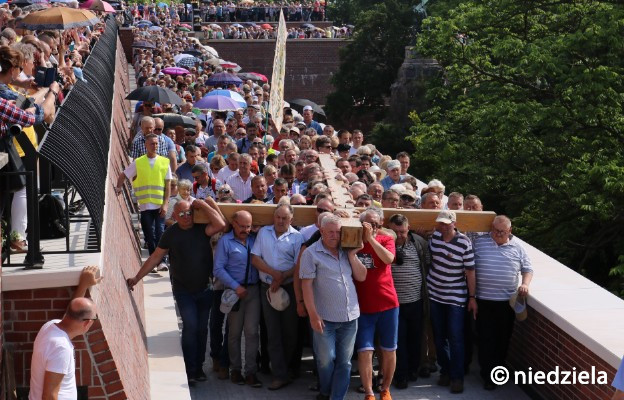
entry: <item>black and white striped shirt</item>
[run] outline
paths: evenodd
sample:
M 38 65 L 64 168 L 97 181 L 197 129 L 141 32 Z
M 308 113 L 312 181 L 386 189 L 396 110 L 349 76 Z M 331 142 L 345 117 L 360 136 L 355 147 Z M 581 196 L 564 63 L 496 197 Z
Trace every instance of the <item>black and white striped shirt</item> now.
M 413 241 L 407 240 L 404 246 L 397 246 L 397 254 L 402 250 L 403 254 L 403 263 L 400 265 L 395 262 L 391 265 L 395 289 L 399 300 L 400 304 L 415 302 L 421 299 L 422 295 L 421 291 L 422 285 L 421 261 L 417 250 Z
M 464 307 L 467 300 L 467 287 L 465 275 L 465 270 L 473 270 L 475 266 L 473 249 L 470 241 L 467 236 L 457 231 L 455 235 L 451 241 L 445 242 L 440 232 L 435 231 L 429 241 L 429 246 L 432 259 L 432 264 L 427 279 L 429 298 L 440 303 Z

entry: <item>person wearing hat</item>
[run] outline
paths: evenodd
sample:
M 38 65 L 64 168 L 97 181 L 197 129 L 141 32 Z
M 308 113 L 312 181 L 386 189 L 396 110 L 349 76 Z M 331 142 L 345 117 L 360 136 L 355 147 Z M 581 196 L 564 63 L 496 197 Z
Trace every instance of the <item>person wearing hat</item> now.
M 387 176 L 380 181 L 384 188 L 384 190 L 388 190 L 392 185 L 402 183 L 403 177 L 401 174 L 401 165 L 399 160 L 392 160 L 387 162 L 386 166 Z
M 262 227 L 258 233 L 256 240 L 252 249 L 252 265 L 260 271 L 262 308 L 268 335 L 268 350 L 273 377 L 272 382 L 268 388 L 272 390 L 277 390 L 291 383 L 290 375 L 299 372 L 291 370 L 298 336 L 298 318 L 294 298 L 293 276 L 294 268 L 301 246 L 304 242 L 303 235 L 291 226 L 294 211 L 291 205 L 281 204 L 275 208 L 273 219 L 274 224 Z M 276 309 L 270 299 L 282 291 L 286 292 L 292 301 L 282 310 Z
M 306 105 L 303 109 L 303 121 L 306 125 L 307 128 L 314 128 L 318 135 L 322 135 L 323 131 L 322 127 L 321 126 L 318 122 L 313 119 L 313 116 L 314 112 L 312 107 L 308 105 Z
M 227 341 L 231 367 L 230 378 L 233 383 L 243 384 L 241 350 L 241 342 L 243 331 L 245 338 L 245 374 L 244 383 L 254 387 L 261 387 L 262 383 L 256 376 L 257 369 L 256 356 L 259 345 L 260 304 L 258 271 L 251 266 L 251 253 L 255 240 L 255 235 L 252 231 L 252 215 L 247 211 L 242 210 L 236 212 L 232 218 L 232 231 L 225 234 L 219 239 L 215 252 L 214 265 L 214 274 L 216 278 L 235 293 L 238 306 L 234 303 L 227 316 L 228 324 L 228 337 Z
M 437 356 L 440 367 L 440 377 L 438 381 L 438 386 L 450 386 L 452 393 L 463 393 L 464 367 L 464 317 L 466 310 L 476 318 L 477 313 L 474 253 L 470 239 L 455 229 L 456 217 L 455 212 L 448 210 L 442 210 L 436 219 L 436 228 L 428 242 L 432 259 L 431 267 L 427 279 L 427 287 L 429 294 L 431 320 Z
M 479 311 L 477 315 L 476 322 L 478 341 L 478 353 L 482 379 L 486 390 L 492 390 L 497 387 L 490 379 L 491 370 L 496 366 L 505 365 L 505 360 L 511 337 L 516 313 L 510 306 L 510 298 L 523 304 L 529 292 L 529 287 L 533 274 L 532 264 L 523 246 L 513 234 L 511 220 L 502 214 L 495 218 L 489 235 L 475 236 L 474 246 L 476 281 L 476 300 Z M 520 307 L 518 311 L 526 312 L 524 307 Z

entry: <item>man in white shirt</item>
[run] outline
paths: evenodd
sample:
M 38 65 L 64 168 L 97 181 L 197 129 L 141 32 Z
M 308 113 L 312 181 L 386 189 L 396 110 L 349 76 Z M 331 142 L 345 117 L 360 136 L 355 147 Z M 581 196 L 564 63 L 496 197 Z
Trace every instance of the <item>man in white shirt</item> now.
M 238 172 L 238 164 L 240 155 L 237 153 L 232 153 L 226 158 L 227 165 L 218 172 L 216 177 L 218 181 L 225 183 L 229 177 L 233 175 Z
M 52 398 L 59 400 L 77 400 L 77 388 L 75 376 L 75 366 L 74 349 L 71 339 L 84 334 L 90 329 L 94 321 L 98 319 L 95 305 L 92 300 L 84 297 L 88 289 L 99 282 L 100 278 L 95 278 L 99 273 L 98 268 L 94 266 L 85 268 L 81 274 L 78 287 L 62 320 L 55 319 L 48 322 L 41 328 L 34 342 L 32 359 L 29 400 L 36 400 Z
M 251 173 L 251 165 L 252 159 L 249 154 L 243 154 L 239 156 L 238 167 L 238 171 L 228 178 L 225 183 L 227 183 L 232 189 L 235 199 L 242 201 L 248 199 L 252 194 L 251 185 L 251 181 L 255 174 Z

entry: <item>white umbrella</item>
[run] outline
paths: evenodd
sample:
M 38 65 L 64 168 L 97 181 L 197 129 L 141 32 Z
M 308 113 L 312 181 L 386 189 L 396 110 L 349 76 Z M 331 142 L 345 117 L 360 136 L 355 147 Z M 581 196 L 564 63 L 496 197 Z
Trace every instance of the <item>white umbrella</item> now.
M 219 55 L 217 51 L 212 47 L 207 45 L 204 45 L 203 48 L 209 53 L 215 57 L 219 57 Z

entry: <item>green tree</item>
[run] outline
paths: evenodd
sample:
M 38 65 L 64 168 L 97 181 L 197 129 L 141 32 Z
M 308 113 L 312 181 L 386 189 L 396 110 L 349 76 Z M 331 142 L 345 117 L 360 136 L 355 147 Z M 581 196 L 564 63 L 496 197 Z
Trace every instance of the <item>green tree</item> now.
M 412 26 L 414 19 L 413 9 L 409 2 L 394 0 L 388 0 L 378 3 L 363 1 L 361 5 L 370 7 L 361 9 L 355 20 L 355 33 L 352 42 L 343 48 L 340 55 L 341 65 L 339 70 L 331 79 L 336 91 L 329 95 L 326 102 L 330 118 L 338 118 L 354 114 L 355 107 L 368 111 L 383 106 L 390 91 L 390 87 L 396 78 L 397 72 L 403 61 L 405 53 L 405 47 L 414 37 Z
M 453 189 L 482 196 L 488 208 L 514 216 L 517 233 L 533 244 L 599 283 L 616 290 L 621 290 L 621 280 L 611 276 L 624 273 L 624 135 L 624 40 L 624 6 L 621 2 L 592 0 L 507 0 L 485 1 L 464 1 L 444 18 L 427 18 L 417 47 L 422 54 L 436 59 L 445 69 L 445 81 L 433 83 L 428 92 L 431 108 L 414 118 L 412 137 L 420 170 L 443 179 Z

